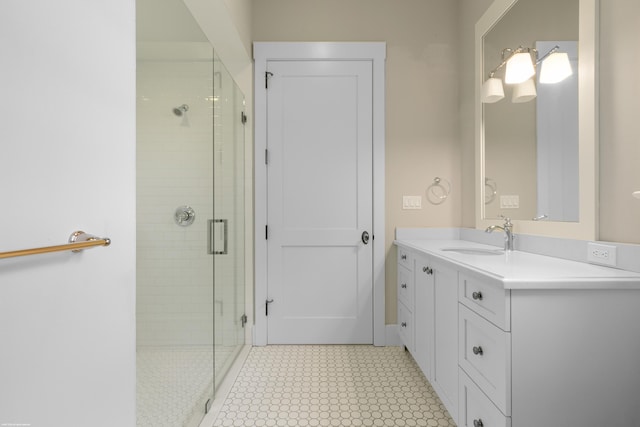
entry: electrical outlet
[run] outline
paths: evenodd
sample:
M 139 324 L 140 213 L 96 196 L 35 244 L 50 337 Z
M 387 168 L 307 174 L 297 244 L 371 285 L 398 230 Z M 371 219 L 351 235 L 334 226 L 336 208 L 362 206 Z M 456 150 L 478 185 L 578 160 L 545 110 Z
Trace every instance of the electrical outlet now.
M 611 245 L 607 245 L 589 242 L 588 245 L 587 261 L 592 263 L 615 267 L 616 265 L 616 247 Z

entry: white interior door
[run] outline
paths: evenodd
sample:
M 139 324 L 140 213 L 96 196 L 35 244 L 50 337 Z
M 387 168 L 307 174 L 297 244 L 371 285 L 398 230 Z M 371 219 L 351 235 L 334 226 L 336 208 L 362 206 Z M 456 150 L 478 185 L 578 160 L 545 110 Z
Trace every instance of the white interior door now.
M 267 168 L 268 266 L 268 299 L 271 303 L 266 304 L 269 344 L 373 343 L 373 310 L 372 237 L 365 243 L 367 233 L 372 235 L 372 61 L 272 61 L 268 61 L 267 120 L 268 164 Z

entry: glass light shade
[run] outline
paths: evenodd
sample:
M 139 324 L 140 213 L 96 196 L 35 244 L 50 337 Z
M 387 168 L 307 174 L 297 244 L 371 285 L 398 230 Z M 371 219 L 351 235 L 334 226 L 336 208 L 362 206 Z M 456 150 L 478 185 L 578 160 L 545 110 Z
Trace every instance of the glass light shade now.
M 514 86 L 512 97 L 512 103 L 525 103 L 530 101 L 536 98 L 537 94 L 535 84 L 533 79 L 529 79 L 524 82 Z
M 567 52 L 555 52 L 550 55 L 542 62 L 540 74 L 540 83 L 558 83 L 573 74 L 573 73 Z
M 504 91 L 501 79 L 495 78 L 490 78 L 486 80 L 482 86 L 481 95 L 481 101 L 484 103 L 494 103 L 499 101 L 504 98 Z
M 535 70 L 533 64 L 530 53 L 526 52 L 522 52 L 514 55 L 509 59 L 506 65 L 505 83 L 510 84 L 519 84 L 531 78 L 535 74 Z

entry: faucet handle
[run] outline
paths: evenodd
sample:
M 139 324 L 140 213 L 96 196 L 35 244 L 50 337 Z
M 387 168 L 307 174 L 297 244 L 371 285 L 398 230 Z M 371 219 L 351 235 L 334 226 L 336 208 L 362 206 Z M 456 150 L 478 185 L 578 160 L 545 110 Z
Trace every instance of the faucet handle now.
M 505 216 L 506 215 L 500 214 L 499 217 L 505 221 L 504 225 L 507 226 L 511 226 L 513 225 L 510 218 Z

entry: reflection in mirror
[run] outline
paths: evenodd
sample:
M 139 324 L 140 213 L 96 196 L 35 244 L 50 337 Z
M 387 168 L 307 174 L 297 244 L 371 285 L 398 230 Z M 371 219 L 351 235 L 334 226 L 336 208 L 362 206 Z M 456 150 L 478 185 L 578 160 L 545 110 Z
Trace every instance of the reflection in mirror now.
M 518 0 L 483 38 L 484 75 L 492 80 L 483 87 L 483 100 L 485 155 L 485 219 L 498 218 L 502 215 L 515 219 L 526 220 L 579 221 L 578 157 L 578 22 L 579 0 Z M 549 78 L 549 72 L 559 60 L 561 65 L 554 68 L 565 73 L 557 78 Z M 569 58 L 570 70 L 565 72 L 569 64 L 561 60 Z M 501 89 L 505 98 L 499 98 Z
M 475 40 L 476 70 L 476 228 L 483 229 L 494 224 L 501 215 L 513 219 L 515 233 L 593 240 L 597 239 L 597 141 L 598 113 L 596 100 L 597 40 L 598 0 L 495 0 L 477 23 Z

